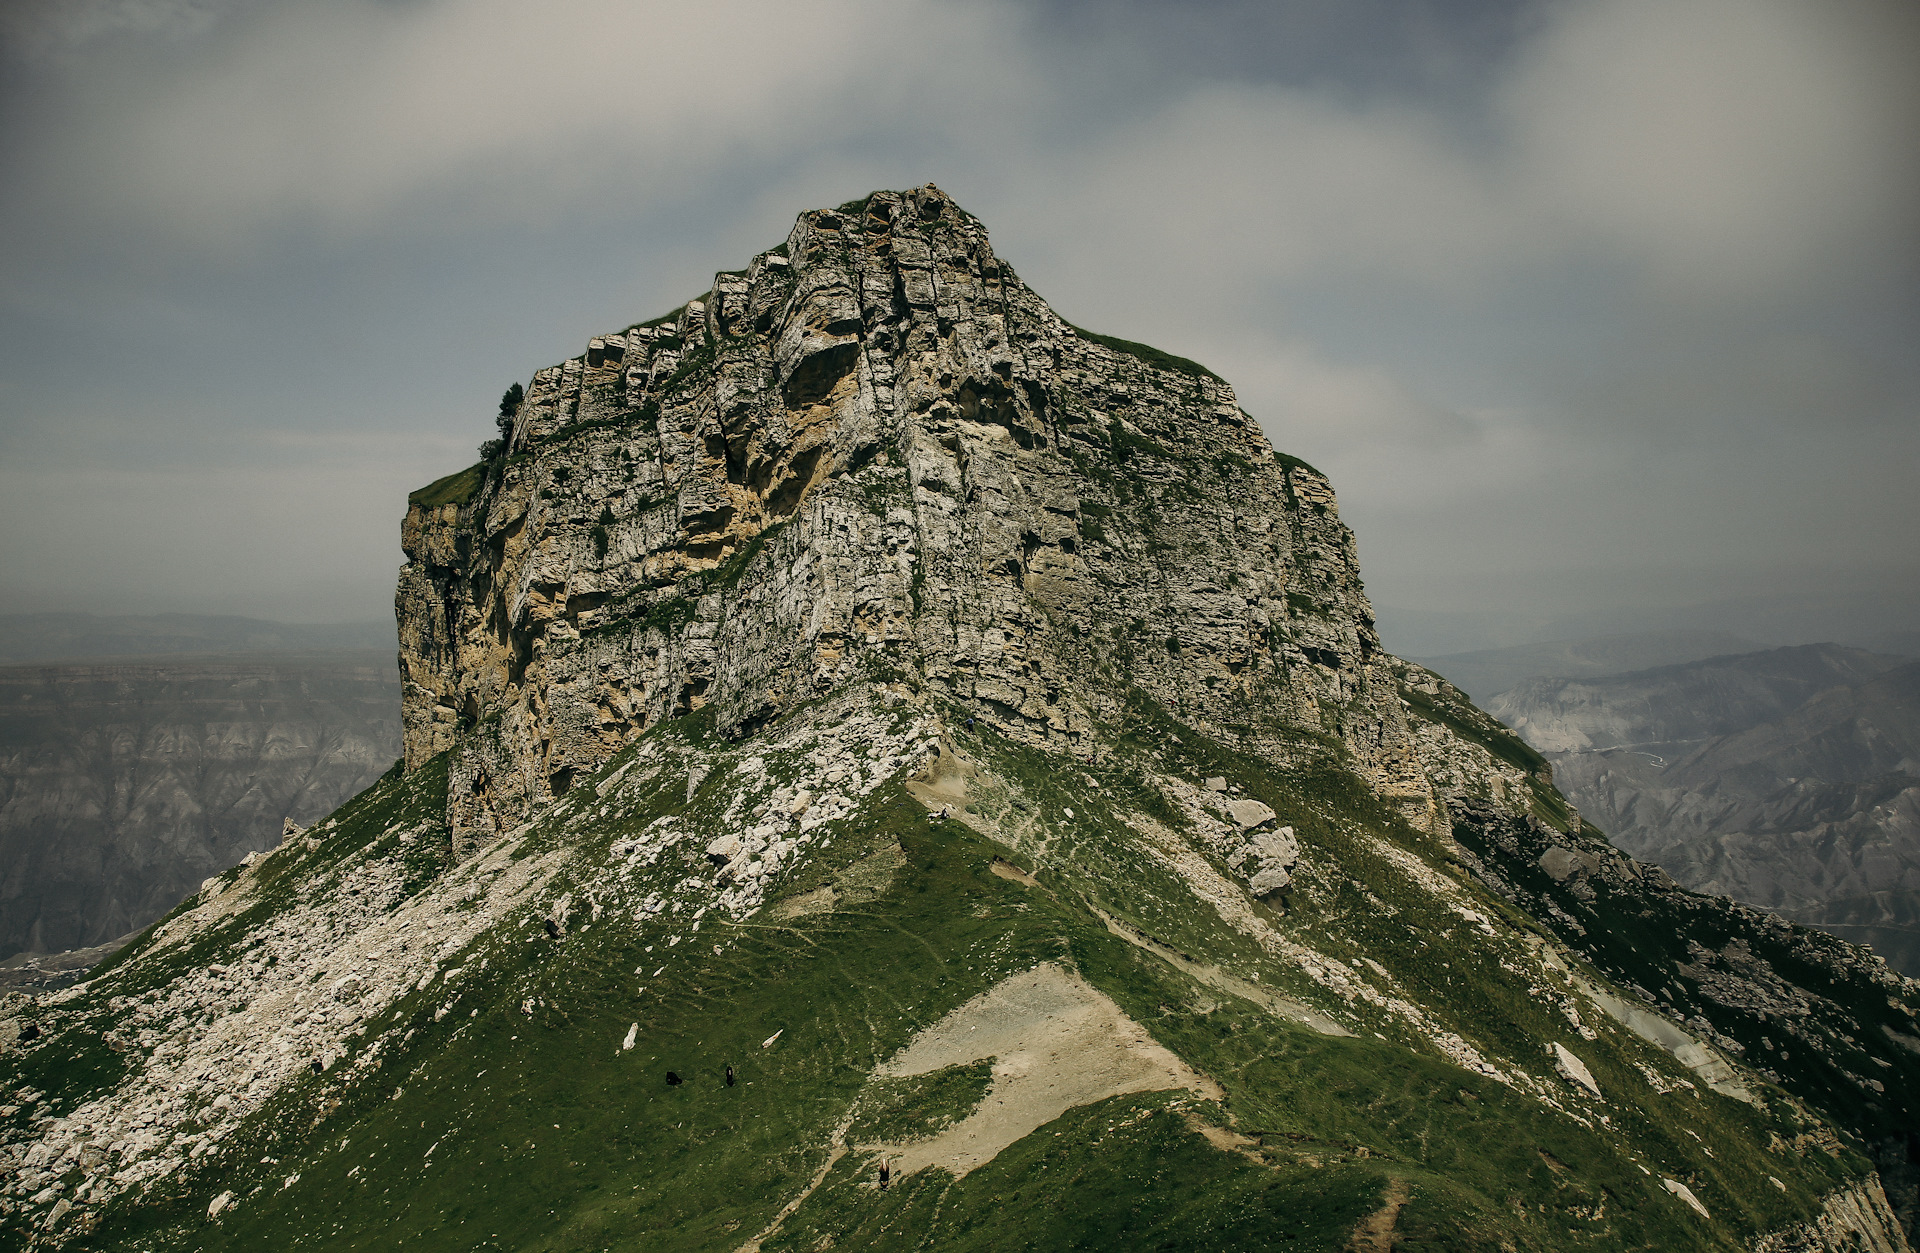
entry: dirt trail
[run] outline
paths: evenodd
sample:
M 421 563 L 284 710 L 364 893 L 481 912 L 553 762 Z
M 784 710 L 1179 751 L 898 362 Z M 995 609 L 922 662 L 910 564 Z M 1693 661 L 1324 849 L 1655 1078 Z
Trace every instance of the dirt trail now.
M 1381 1207 L 1356 1226 L 1352 1234 L 1349 1249 L 1356 1253 L 1392 1253 L 1397 1232 L 1397 1220 L 1409 1197 L 1407 1185 L 1404 1179 L 1392 1178 Z
M 1191 957 L 1095 907 L 1089 906 L 1113 934 L 1154 955 L 1205 985 L 1261 1006 L 1277 1016 L 1302 1024 L 1324 1035 L 1349 1038 L 1353 1033 L 1323 1014 L 1302 1003 L 1251 981 L 1231 974 L 1214 965 Z
M 812 1176 L 804 1189 L 787 1203 L 762 1230 L 741 1245 L 735 1253 L 759 1253 L 765 1241 L 773 1236 L 783 1224 L 820 1186 L 837 1163 L 848 1151 L 844 1140 L 853 1118 L 850 1111 L 836 1127 L 831 1136 L 828 1155 Z
M 992 1085 L 973 1113 L 930 1139 L 860 1147 L 893 1156 L 902 1175 L 936 1165 L 959 1177 L 992 1160 L 1000 1151 L 1071 1109 L 1121 1094 L 1184 1088 L 1210 1101 L 1224 1098 L 1221 1089 L 1159 1044 L 1109 998 L 1075 974 L 1049 962 L 1000 983 L 922 1031 L 915 1040 L 876 1071 L 876 1077 L 908 1077 L 993 1057 Z

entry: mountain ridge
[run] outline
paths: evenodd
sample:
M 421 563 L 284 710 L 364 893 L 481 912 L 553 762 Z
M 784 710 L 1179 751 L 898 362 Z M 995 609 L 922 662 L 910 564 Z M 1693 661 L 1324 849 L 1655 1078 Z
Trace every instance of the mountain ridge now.
M 1490 703 L 1554 759 L 1558 784 L 1576 804 L 1634 854 L 1657 862 L 1694 889 L 1730 895 L 1874 945 L 1904 970 L 1919 969 L 1920 878 L 1916 878 L 1920 760 L 1920 663 L 1829 645 L 1774 650 L 1604 678 L 1529 681 Z
M 51 664 L 233 653 L 242 654 L 291 651 L 356 650 L 390 645 L 384 624 L 361 622 L 296 624 L 234 616 L 171 613 L 147 615 L 97 615 L 80 613 L 0 614 L 0 665 Z

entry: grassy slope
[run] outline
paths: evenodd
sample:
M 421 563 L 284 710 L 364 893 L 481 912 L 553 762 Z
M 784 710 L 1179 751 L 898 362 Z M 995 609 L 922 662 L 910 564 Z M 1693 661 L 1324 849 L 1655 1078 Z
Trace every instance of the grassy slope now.
M 769 1248 L 867 1247 L 1337 1248 L 1398 1180 L 1409 1197 L 1397 1223 L 1400 1248 L 1730 1248 L 1750 1233 L 1811 1212 L 1817 1196 L 1865 1170 L 1857 1160 L 1765 1152 L 1769 1129 L 1794 1126 L 1720 1097 L 1655 1096 L 1630 1065 L 1683 1072 L 1617 1030 L 1588 1045 L 1500 963 L 1532 925 L 1508 909 L 1499 943 L 1478 937 L 1381 859 L 1369 841 L 1382 834 L 1451 875 L 1446 847 L 1399 825 L 1338 769 L 1283 775 L 1189 730 L 1143 715 L 1088 784 L 1049 759 L 987 736 L 959 738 L 988 771 L 975 806 L 981 824 L 1018 820 L 1040 889 L 990 874 L 989 858 L 1008 851 L 958 822 L 935 823 L 895 784 L 886 785 L 786 887 L 802 893 L 898 840 L 907 860 L 884 895 L 836 913 L 731 927 L 710 918 L 687 943 L 666 947 L 669 923 L 608 920 L 549 943 L 532 920 L 479 940 L 451 1014 L 435 1022 L 439 994 L 411 993 L 372 1026 L 390 1042 L 372 1078 L 356 1087 L 319 1075 L 283 1092 L 218 1163 L 115 1212 L 80 1248 L 731 1249 L 759 1229 L 823 1162 L 828 1131 L 861 1095 L 869 1070 L 950 1008 L 1040 960 L 1067 961 L 1229 1094 L 1211 1116 L 1261 1140 L 1252 1157 L 1213 1149 L 1160 1094 L 1122 1097 L 1072 1111 L 958 1183 L 932 1171 L 883 1194 L 859 1185 L 864 1163 L 846 1157 Z M 1592 1128 L 1445 1060 L 1386 1016 L 1356 1015 L 1225 924 L 1129 832 L 1125 815 L 1166 809 L 1146 777 L 1158 768 L 1192 776 L 1226 772 L 1295 826 L 1306 849 L 1290 912 L 1271 923 L 1331 954 L 1382 960 L 1415 998 L 1487 1052 L 1544 1073 L 1543 1040 L 1569 1040 L 1609 1093 L 1612 1130 Z M 526 839 L 524 853 L 562 842 L 578 848 L 580 885 L 590 885 L 615 841 L 667 813 L 712 814 L 725 767 L 688 803 L 682 775 L 623 785 L 600 807 L 580 787 Z M 1110 934 L 1091 902 L 1192 953 L 1343 1016 L 1357 1036 L 1324 1038 L 1211 988 Z M 341 815 L 367 856 L 407 809 L 429 804 L 435 783 L 429 771 L 383 781 Z M 703 870 L 696 851 L 622 890 L 632 900 Z M 1658 1173 L 1686 1180 L 1717 1218 L 1706 1224 L 1658 1186 Z M 655 731 L 735 761 L 748 750 L 700 742 L 698 718 Z M 208 1198 L 231 1188 L 242 1202 L 216 1224 L 204 1220 Z M 218 935 L 182 959 L 217 960 Z M 743 1080 L 730 1090 L 719 1079 L 729 1062 Z

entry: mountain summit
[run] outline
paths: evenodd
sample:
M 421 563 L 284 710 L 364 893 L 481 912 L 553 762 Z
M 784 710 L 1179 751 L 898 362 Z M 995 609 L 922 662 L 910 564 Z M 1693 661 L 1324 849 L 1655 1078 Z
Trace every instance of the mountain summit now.
M 406 757 L 334 816 L 214 881 L 76 988 L 7 1005 L 7 1239 L 42 1248 L 973 1249 L 1906 1249 L 1920 1071 L 1920 987 L 1843 942 L 1677 886 L 1616 850 L 1565 805 L 1542 758 L 1437 676 L 1382 653 L 1333 491 L 1318 471 L 1274 451 L 1225 383 L 1199 364 L 1065 324 L 994 255 L 982 225 L 932 186 L 803 214 L 788 239 L 669 315 L 590 340 L 585 354 L 535 375 L 486 460 L 410 497 L 398 601 Z

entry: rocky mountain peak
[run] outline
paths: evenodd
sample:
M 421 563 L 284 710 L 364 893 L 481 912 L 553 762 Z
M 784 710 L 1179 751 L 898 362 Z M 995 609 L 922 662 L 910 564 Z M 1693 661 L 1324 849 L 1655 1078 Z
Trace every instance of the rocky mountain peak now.
M 707 708 L 726 732 L 754 728 L 863 674 L 952 699 L 1021 741 L 1087 757 L 1092 721 L 1137 689 L 1208 728 L 1235 728 L 1283 757 L 1300 734 L 1344 743 L 1377 789 L 1422 829 L 1440 829 L 1441 808 L 1417 758 L 1329 483 L 1307 464 L 1276 454 L 1227 384 L 1195 362 L 1069 326 L 995 254 L 982 224 L 931 185 L 801 214 L 787 240 L 664 317 L 589 339 L 585 353 L 533 376 L 502 456 L 414 495 L 403 531 L 409 561 L 398 591 L 409 769 L 456 743 L 457 831 L 470 846 L 510 829 L 659 720 Z

